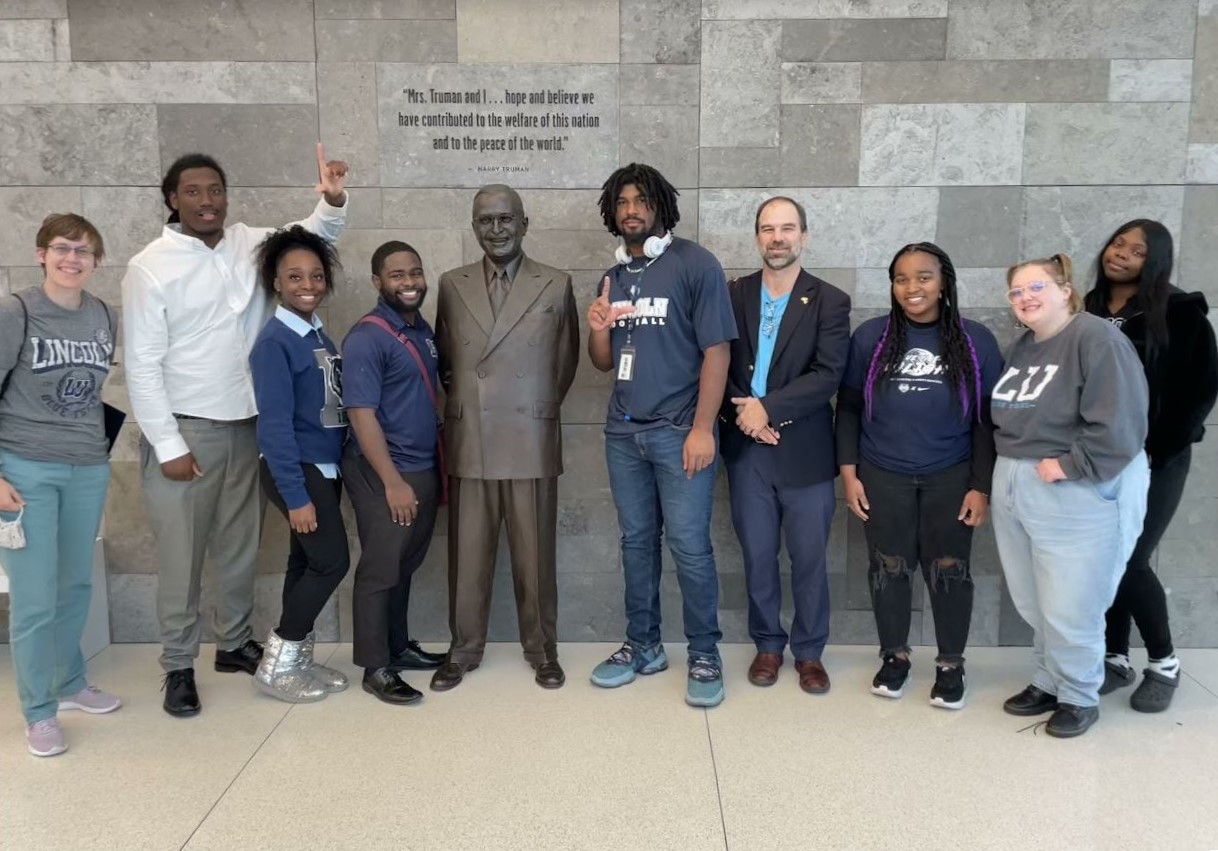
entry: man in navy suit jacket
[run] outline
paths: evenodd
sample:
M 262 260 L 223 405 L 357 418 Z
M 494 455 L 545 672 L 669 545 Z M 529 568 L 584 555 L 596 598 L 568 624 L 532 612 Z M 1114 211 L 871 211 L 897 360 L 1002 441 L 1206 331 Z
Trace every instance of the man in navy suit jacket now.
M 742 547 L 749 600 L 749 630 L 758 652 L 749 670 L 749 681 L 762 687 L 775 683 L 788 642 L 795 659 L 801 688 L 808 693 L 825 693 L 831 684 L 820 658 L 828 638 L 830 609 L 827 570 L 827 543 L 835 504 L 834 483 L 836 469 L 830 400 L 834 397 L 845 367 L 849 343 L 850 298 L 843 292 L 801 269 L 799 259 L 808 237 L 806 211 L 793 199 L 777 196 L 762 203 L 756 215 L 755 231 L 764 266 L 759 271 L 734 281 L 730 289 L 739 336 L 731 345 L 731 361 L 722 413 L 721 449 L 728 471 L 733 522 Z M 795 616 L 789 638 L 781 623 L 781 587 L 778 564 L 780 533 L 785 533 L 791 560 Z

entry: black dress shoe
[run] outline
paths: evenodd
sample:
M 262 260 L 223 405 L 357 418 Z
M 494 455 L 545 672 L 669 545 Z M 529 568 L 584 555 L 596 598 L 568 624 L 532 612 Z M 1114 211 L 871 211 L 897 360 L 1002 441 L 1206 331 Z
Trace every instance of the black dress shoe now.
M 1051 736 L 1059 738 L 1070 738 L 1082 735 L 1099 719 L 1098 707 L 1082 707 L 1070 704 L 1060 703 L 1046 725 L 1046 732 Z
M 214 667 L 217 672 L 231 673 L 243 671 L 251 675 L 255 674 L 262 658 L 263 652 L 263 646 L 254 640 L 250 639 L 236 649 L 228 651 L 216 650 Z
M 194 672 L 192 668 L 172 670 L 165 675 L 162 688 L 165 693 L 163 704 L 164 711 L 174 716 L 181 717 L 194 716 L 200 712 L 201 706 L 194 678 Z
M 388 667 L 397 670 L 427 670 L 439 668 L 447 658 L 445 653 L 431 653 L 423 650 L 417 641 L 410 640 L 403 651 L 393 656 Z
M 1029 685 L 1021 692 L 1007 699 L 1003 705 L 1003 710 L 1008 714 L 1019 716 L 1033 716 L 1056 710 L 1058 706 L 1057 698 L 1033 685 Z
M 384 702 L 397 705 L 403 705 L 417 702 L 423 697 L 422 693 L 412 687 L 400 678 L 397 672 L 388 667 L 384 667 L 365 672 L 362 682 L 362 689 Z
M 562 687 L 565 683 L 565 674 L 557 659 L 545 661 L 536 666 L 535 682 L 541 687 L 549 689 L 556 689 Z
M 468 664 L 448 661 L 442 664 L 436 671 L 431 680 L 430 687 L 433 691 L 445 691 L 454 688 L 461 683 L 466 673 L 473 671 L 478 667 L 478 663 Z

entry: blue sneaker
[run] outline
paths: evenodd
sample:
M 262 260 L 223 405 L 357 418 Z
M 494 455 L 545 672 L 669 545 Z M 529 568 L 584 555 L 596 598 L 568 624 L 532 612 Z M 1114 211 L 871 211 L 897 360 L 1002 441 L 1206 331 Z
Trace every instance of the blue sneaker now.
M 668 669 L 668 661 L 662 644 L 643 650 L 637 650 L 628 643 L 624 643 L 622 647 L 595 668 L 591 676 L 591 681 L 594 685 L 604 688 L 614 688 L 630 683 L 636 678 L 636 674 L 649 675 Z
M 722 703 L 725 695 L 720 660 L 712 656 L 691 656 L 689 660 L 689 671 L 687 685 L 686 704 L 696 707 L 713 707 Z

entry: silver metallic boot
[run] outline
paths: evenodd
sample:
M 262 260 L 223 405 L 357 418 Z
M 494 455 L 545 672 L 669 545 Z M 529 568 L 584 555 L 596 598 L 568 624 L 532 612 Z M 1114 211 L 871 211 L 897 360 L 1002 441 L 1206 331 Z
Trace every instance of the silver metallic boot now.
M 273 629 L 268 636 L 263 656 L 254 678 L 255 687 L 269 695 L 289 703 L 304 703 L 320 701 L 326 697 L 328 691 L 310 675 L 305 664 L 305 641 L 295 642 L 284 640 Z
M 319 664 L 314 661 L 315 632 L 310 632 L 304 642 L 304 648 L 305 666 L 310 676 L 328 692 L 334 693 L 346 690 L 349 684 L 348 678 L 341 672 L 332 668 Z

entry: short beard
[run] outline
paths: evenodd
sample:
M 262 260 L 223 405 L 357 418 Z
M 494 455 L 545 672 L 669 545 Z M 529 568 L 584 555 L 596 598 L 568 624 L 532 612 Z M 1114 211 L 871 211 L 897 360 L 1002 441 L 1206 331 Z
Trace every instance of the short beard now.
M 789 267 L 798 263 L 800 257 L 799 253 L 791 252 L 785 258 L 777 259 L 772 259 L 767 256 L 763 255 L 763 261 L 766 266 L 772 270 L 778 271 Z

